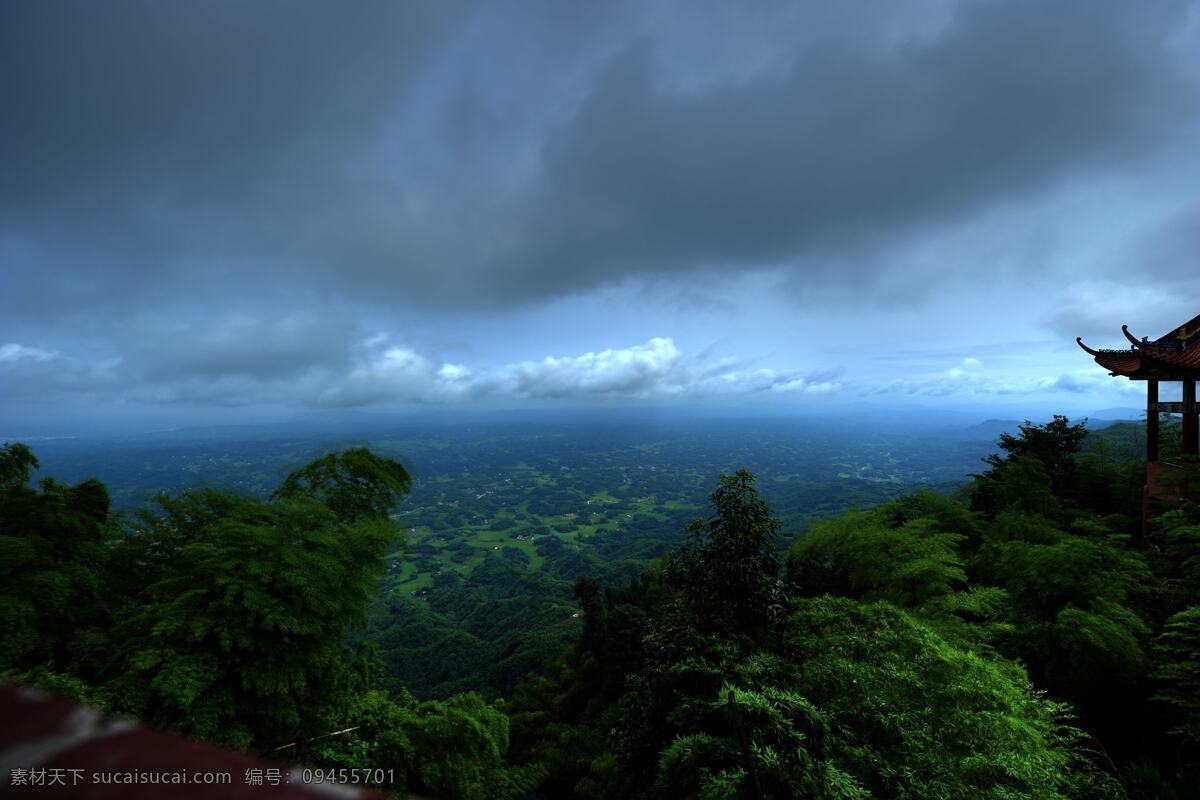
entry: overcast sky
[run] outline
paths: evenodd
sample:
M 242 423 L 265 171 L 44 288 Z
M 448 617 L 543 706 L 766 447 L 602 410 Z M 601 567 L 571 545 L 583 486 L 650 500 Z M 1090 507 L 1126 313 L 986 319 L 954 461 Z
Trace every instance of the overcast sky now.
M 1074 345 L 1121 346 L 1120 323 L 1153 338 L 1200 312 L 1200 10 L 1195 2 L 665 2 L 58 2 L 14 1 L 0 8 L 0 414 L 152 413 L 215 408 L 234 420 L 270 409 L 537 406 L 679 402 L 798 406 L 861 401 L 1088 410 L 1141 403 L 1138 387 L 1110 378 Z

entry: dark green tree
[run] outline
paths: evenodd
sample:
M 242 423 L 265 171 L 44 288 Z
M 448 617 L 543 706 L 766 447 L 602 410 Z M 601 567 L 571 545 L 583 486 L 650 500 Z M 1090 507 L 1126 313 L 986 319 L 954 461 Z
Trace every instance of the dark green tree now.
M 356 729 L 347 736 L 331 739 L 321 754 L 322 761 L 354 769 L 395 771 L 397 790 L 451 800 L 508 800 L 527 796 L 544 774 L 538 766 L 513 767 L 505 761 L 509 737 L 509 721 L 502 703 L 488 703 L 474 693 L 459 694 L 442 700 L 418 701 L 406 692 L 395 699 L 373 690 L 351 699 L 346 717 L 349 726 Z
M 1007 433 L 1000 434 L 998 445 L 1010 458 L 1023 455 L 1031 455 L 1041 462 L 1050 478 L 1052 487 L 1057 491 L 1061 491 L 1071 483 L 1075 473 L 1076 463 L 1075 458 L 1088 434 L 1086 418 L 1072 425 L 1066 416 L 1054 415 L 1052 421 L 1039 425 L 1026 420 L 1019 428 L 1020 433 L 1017 437 Z M 987 458 L 988 463 L 995 466 L 1003 462 L 998 455 Z
M 1088 763 L 1082 732 L 1069 727 L 1070 709 L 1036 693 L 1019 665 L 1001 658 L 989 658 L 946 641 L 932 629 L 886 603 L 864 604 L 841 599 L 818 598 L 799 602 L 787 623 L 786 654 L 795 667 L 794 686 L 827 714 L 830 729 L 840 732 L 829 746 L 831 760 L 874 797 L 1064 798 L 1117 796 L 1117 789 Z
M 714 513 L 706 520 L 695 519 L 687 526 L 688 540 L 668 561 L 668 571 L 672 581 L 681 591 L 684 603 L 695 615 L 703 629 L 728 633 L 754 633 L 763 629 L 782 608 L 783 588 L 779 578 L 780 564 L 777 553 L 778 522 L 754 486 L 755 478 L 748 470 L 742 469 L 731 475 L 720 475 L 718 488 L 709 496 Z
M 972 572 L 981 579 L 1008 592 L 1014 629 L 1006 651 L 1025 660 L 1042 684 L 1078 701 L 1110 690 L 1115 681 L 1131 686 L 1142 678 L 1147 667 L 1145 648 L 1150 629 L 1136 611 L 1137 601 L 1152 583 L 1152 576 L 1142 556 L 1128 546 L 1128 539 L 1096 525 L 1082 525 L 1073 532 L 1061 531 L 1043 519 L 1008 511 L 998 516 L 984 536 L 984 544 L 973 561 Z
M 897 526 L 890 526 L 877 514 L 851 513 L 845 517 L 816 525 L 790 549 L 788 567 L 789 582 L 803 595 L 836 594 L 870 600 L 886 600 L 902 608 L 917 608 L 931 604 L 966 586 L 967 576 L 957 546 L 963 539 L 961 535 L 940 529 L 937 520 L 925 518 L 912 519 Z
M 351 479 L 338 470 L 339 459 L 326 457 L 297 472 L 268 503 L 209 490 L 191 493 L 163 502 L 163 513 L 157 518 L 142 516 L 130 541 L 145 547 L 135 560 L 151 581 L 133 600 L 115 628 L 108 694 L 114 706 L 161 725 L 237 746 L 264 750 L 318 733 L 336 722 L 345 699 L 348 627 L 364 624 L 386 549 L 398 539 L 401 531 L 384 514 L 394 501 L 402 468 L 370 454 L 355 453 Z
M 37 469 L 40 465 L 36 457 L 28 446 L 22 443 L 5 443 L 0 449 L 0 489 L 13 489 L 24 487 L 30 480 L 33 470 Z
M 664 620 L 647 641 L 647 662 L 622 699 L 616 734 L 617 771 L 604 796 L 671 798 L 861 798 L 878 797 L 1045 798 L 1116 797 L 1117 789 L 1087 761 L 1083 735 L 1069 725 L 1069 708 L 1038 695 L 1018 664 L 952 644 L 930 627 L 889 604 L 825 597 L 800 600 L 782 620 L 780 642 L 751 649 L 685 631 Z
M 1157 666 L 1154 675 L 1160 686 L 1156 699 L 1166 704 L 1170 709 L 1174 724 L 1170 732 L 1189 741 L 1195 755 L 1200 755 L 1200 606 L 1193 606 L 1177 613 L 1168 619 L 1156 643 Z
M 87 663 L 87 654 L 97 636 L 110 622 L 110 604 L 105 589 L 105 568 L 109 557 L 103 539 L 109 508 L 109 496 L 103 484 L 91 478 L 71 487 L 48 477 L 41 480 L 37 489 L 27 485 L 39 461 L 24 444 L 6 444 L 0 451 L 0 669 L 21 672 L 35 667 L 51 673 L 70 671 Z
M 397 462 L 380 456 L 365 448 L 357 448 L 338 453 L 330 453 L 289 474 L 283 483 L 271 496 L 273 500 L 290 499 L 300 496 L 312 497 L 332 510 L 341 521 L 354 522 L 365 518 L 386 516 L 395 504 L 397 497 L 406 495 L 411 491 L 412 479 L 403 466 Z
M 1019 435 L 1001 434 L 998 445 L 1005 455 L 993 454 L 984 459 L 990 468 L 979 477 L 972 491 L 972 507 L 989 514 L 1012 504 L 1011 489 L 1009 496 L 995 497 L 996 491 L 1004 489 L 1008 469 L 1019 466 L 1027 473 L 1022 477 L 1027 490 L 1020 495 L 1023 499 L 1030 498 L 1030 491 L 1036 486 L 1044 486 L 1046 494 L 1060 500 L 1074 497 L 1076 487 L 1074 481 L 1077 468 L 1077 456 L 1088 433 L 1085 419 L 1072 425 L 1066 416 L 1055 415 L 1051 422 L 1039 425 L 1026 420 L 1020 427 Z M 1045 479 L 1027 474 L 1035 463 L 1044 471 Z

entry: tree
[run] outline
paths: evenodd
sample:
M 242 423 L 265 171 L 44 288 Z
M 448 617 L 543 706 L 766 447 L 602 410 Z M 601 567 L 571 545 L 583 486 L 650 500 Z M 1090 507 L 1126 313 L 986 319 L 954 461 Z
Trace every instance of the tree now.
M 544 774 L 539 767 L 511 767 L 505 760 L 509 737 L 509 720 L 501 703 L 490 704 L 474 693 L 456 695 L 446 699 L 419 702 L 405 692 L 393 700 L 380 691 L 370 691 L 354 699 L 346 722 L 355 729 L 350 735 L 331 741 L 321 756 L 324 762 L 366 771 L 384 769 L 396 772 L 397 788 L 427 796 L 467 800 L 477 798 L 501 800 L 526 796 Z
M 1156 642 L 1157 667 L 1153 676 L 1159 681 L 1160 689 L 1154 698 L 1170 707 L 1175 723 L 1170 732 L 1186 739 L 1195 748 L 1200 747 L 1200 606 L 1192 606 L 1172 616 L 1166 623 Z
M 852 513 L 845 517 L 817 525 L 791 548 L 788 564 L 789 582 L 803 595 L 838 594 L 871 601 L 886 600 L 902 608 L 916 608 L 924 606 L 965 586 L 967 577 L 957 546 L 963 536 L 940 529 L 935 519 L 916 518 L 894 527 L 888 526 L 880 515 Z
M 383 571 L 382 557 L 401 532 L 384 514 L 394 501 L 402 468 L 364 451 L 345 460 L 329 455 L 292 474 L 270 503 L 205 489 L 161 502 L 161 517 L 142 517 L 131 542 L 145 548 L 134 559 L 150 581 L 116 624 L 108 692 L 114 706 L 161 725 L 244 748 L 268 749 L 316 733 L 330 724 L 344 698 L 346 662 L 345 629 L 365 623 L 367 604 Z
M 874 797 L 1051 798 L 1115 796 L 1111 782 L 1094 772 L 1084 754 L 1082 735 L 1067 724 L 1069 709 L 1036 693 L 1019 665 L 999 657 L 987 657 L 945 640 L 934 629 L 886 602 L 869 604 L 843 598 L 800 599 L 780 622 L 782 637 L 770 646 L 750 647 L 691 635 L 664 619 L 648 640 L 648 663 L 621 700 L 615 743 L 618 770 L 606 796 L 668 798 L 863 798 Z
M 271 500 L 292 499 L 302 495 L 312 497 L 332 510 L 339 520 L 352 523 L 365 518 L 385 516 L 395 504 L 397 496 L 409 494 L 413 481 L 403 466 L 397 462 L 377 455 L 366 448 L 357 448 L 338 453 L 328 454 L 289 474 L 282 485 L 271 496 Z
M 1028 472 L 1035 462 L 1046 475 L 1044 483 L 1039 477 L 1031 476 L 1024 482 L 1027 487 L 1045 486 L 1049 494 L 1060 499 L 1072 498 L 1075 490 L 1074 479 L 1077 467 L 1076 457 L 1087 434 L 1086 419 L 1072 425 L 1066 416 L 1055 415 L 1051 422 L 1039 425 L 1026 420 L 1020 427 L 1018 436 L 1002 433 L 997 444 L 1007 455 L 993 454 L 985 459 L 990 468 L 980 476 L 972 490 L 972 507 L 990 514 L 1010 503 L 1004 497 L 996 498 L 994 493 L 997 483 L 1002 483 L 1007 469 L 1019 464 Z
M 827 713 L 829 729 L 842 732 L 829 746 L 830 757 L 840 770 L 852 776 L 874 797 L 962 797 L 983 798 L 1112 796 L 1106 781 L 1094 774 L 1083 756 L 1081 733 L 1067 726 L 1068 707 L 1046 700 L 1033 690 L 1020 667 L 1003 659 L 990 659 L 948 643 L 927 626 L 885 603 L 865 604 L 843 599 L 819 598 L 798 602 L 786 626 L 786 653 L 796 667 L 795 688 Z
M 37 469 L 40 465 L 36 457 L 28 446 L 22 443 L 5 443 L 0 449 L 0 489 L 13 489 L 25 486 L 29 481 L 33 470 Z
M 708 520 L 694 519 L 688 526 L 688 541 L 669 560 L 669 571 L 675 584 L 681 589 L 685 604 L 693 611 L 704 629 L 728 633 L 760 631 L 781 607 L 782 587 L 778 577 L 780 567 L 776 547 L 778 524 L 769 507 L 754 487 L 755 477 L 744 468 L 731 475 L 720 475 L 718 488 L 709 496 L 714 511 Z
M 1134 609 L 1136 599 L 1152 584 L 1152 575 L 1140 554 L 1128 547 L 1128 539 L 1108 531 L 1102 524 L 1081 519 L 1073 532 L 1063 531 L 1042 518 L 1007 510 L 995 519 L 984 534 L 984 543 L 972 563 L 972 573 L 983 581 L 1007 590 L 1014 630 L 1005 651 L 1026 661 L 1039 681 L 1076 701 L 1105 696 L 1116 682 L 1128 686 L 1140 680 L 1147 667 L 1145 644 L 1150 629 Z
M 1088 434 L 1085 419 L 1072 425 L 1066 416 L 1054 415 L 1051 422 L 1039 425 L 1026 420 L 1019 428 L 1019 436 L 1001 432 L 998 445 L 1011 458 L 1023 455 L 1030 455 L 1040 461 L 1047 472 L 1056 491 L 1070 484 L 1075 472 L 1075 458 Z M 996 454 L 986 460 L 994 466 L 1002 462 Z
M 1001 462 L 986 473 L 979 476 L 971 488 L 971 501 L 972 509 L 983 513 L 984 517 L 991 518 L 1007 510 L 1045 517 L 1056 521 L 1065 522 L 1071 515 L 1064 495 L 1057 493 L 1042 462 L 1033 455 L 1019 454 Z
M 37 490 L 27 485 L 39 461 L 24 444 L 6 444 L 0 451 L 0 668 L 21 671 L 36 667 L 66 672 L 86 661 L 86 650 L 98 631 L 108 625 L 110 608 L 103 581 L 108 556 L 104 543 L 104 527 L 109 513 L 109 496 L 103 484 L 92 478 L 70 487 L 51 478 L 42 479 Z

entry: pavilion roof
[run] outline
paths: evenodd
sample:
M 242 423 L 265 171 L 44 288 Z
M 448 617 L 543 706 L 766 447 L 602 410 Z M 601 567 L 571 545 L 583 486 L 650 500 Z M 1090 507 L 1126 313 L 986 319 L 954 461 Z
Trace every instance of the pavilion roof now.
M 1082 339 L 1077 337 L 1077 343 L 1114 376 L 1122 376 L 1136 380 L 1184 380 L 1200 378 L 1200 315 L 1152 341 L 1147 338 L 1137 339 L 1123 324 L 1122 332 L 1132 345 L 1129 349 L 1111 350 L 1095 350 L 1083 344 Z

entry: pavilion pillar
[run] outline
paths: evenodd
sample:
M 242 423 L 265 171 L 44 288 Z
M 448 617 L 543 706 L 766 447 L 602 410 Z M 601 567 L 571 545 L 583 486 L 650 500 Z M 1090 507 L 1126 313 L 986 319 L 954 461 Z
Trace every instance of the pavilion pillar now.
M 1146 439 L 1146 462 L 1151 463 L 1159 461 L 1159 413 L 1158 409 L 1159 393 L 1158 380 L 1147 380 L 1147 416 Z
M 1200 414 L 1196 409 L 1196 379 L 1183 380 L 1183 391 L 1182 395 L 1184 410 L 1183 415 L 1181 452 L 1185 455 L 1200 455 Z

